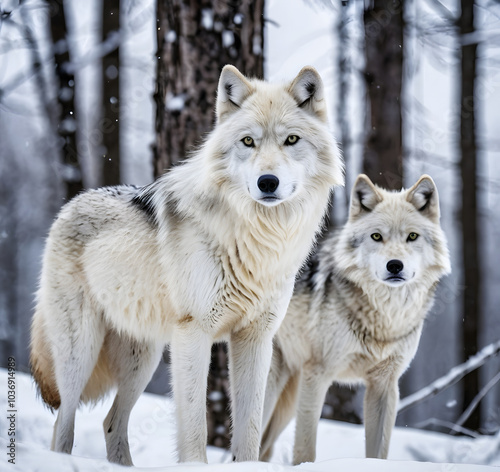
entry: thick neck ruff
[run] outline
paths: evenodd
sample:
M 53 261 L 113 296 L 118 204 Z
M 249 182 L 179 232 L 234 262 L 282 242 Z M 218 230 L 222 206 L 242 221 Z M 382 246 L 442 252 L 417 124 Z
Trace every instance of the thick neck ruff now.
M 347 290 L 351 291 L 351 296 L 344 298 L 344 302 L 349 311 L 349 316 L 352 322 L 351 326 L 356 335 L 365 339 L 370 339 L 378 343 L 391 343 L 401 341 L 417 332 L 421 327 L 426 315 L 432 304 L 437 283 L 429 285 L 408 283 L 401 287 L 390 287 L 379 283 L 365 284 L 361 286 L 349 280 L 345 280 Z

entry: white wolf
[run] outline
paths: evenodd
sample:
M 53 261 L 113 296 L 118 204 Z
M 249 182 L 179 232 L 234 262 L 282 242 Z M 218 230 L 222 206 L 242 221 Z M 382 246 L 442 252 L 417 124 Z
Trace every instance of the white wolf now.
M 342 165 L 337 146 L 328 129 L 322 80 L 314 69 L 305 67 L 291 83 L 277 85 L 245 78 L 235 67 L 226 65 L 220 76 L 216 109 L 217 124 L 200 151 L 149 186 L 139 189 L 125 186 L 88 191 L 65 205 L 53 225 L 47 241 L 32 330 L 31 366 L 45 403 L 59 409 L 51 448 L 69 453 L 72 449 L 75 412 L 80 402 L 96 401 L 112 387 L 117 387 L 116 399 L 103 424 L 109 461 L 132 465 L 127 436 L 127 425 L 130 411 L 150 379 L 166 343 L 171 343 L 173 390 L 177 413 L 179 461 L 206 461 L 206 393 L 211 344 L 228 340 L 233 422 L 232 450 L 236 460 L 258 460 L 266 379 L 272 355 L 272 338 L 285 314 L 293 289 L 295 275 L 307 256 L 327 206 L 331 187 L 343 183 Z
M 437 190 L 431 178 L 425 175 L 410 189 L 397 192 L 389 192 L 373 185 L 366 175 L 359 175 L 352 191 L 348 223 L 338 232 L 334 232 L 321 242 L 298 279 L 287 314 L 275 338 L 273 357 L 266 393 L 263 423 L 265 430 L 262 441 L 261 458 L 265 460 L 270 458 L 274 441 L 296 412 L 297 417 L 293 460 L 295 464 L 315 461 L 316 432 L 326 392 L 333 381 L 352 383 L 362 381 L 366 384 L 364 411 L 367 457 L 386 458 L 398 400 L 398 379 L 411 361 L 416 351 L 425 317 L 432 305 L 437 284 L 441 277 L 451 271 L 446 239 L 439 224 L 440 215 Z

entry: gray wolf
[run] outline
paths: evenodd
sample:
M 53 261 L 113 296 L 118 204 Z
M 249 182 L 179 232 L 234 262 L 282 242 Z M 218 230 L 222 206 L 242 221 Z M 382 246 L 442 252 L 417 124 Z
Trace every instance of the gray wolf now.
M 70 453 L 72 449 L 75 412 L 80 402 L 95 402 L 111 388 L 117 388 L 114 403 L 103 424 L 109 461 L 132 465 L 127 436 L 129 412 L 148 383 L 167 342 L 171 349 L 173 394 L 177 412 L 177 448 L 180 461 L 206 461 L 206 391 L 211 347 L 214 342 L 228 341 L 233 424 L 232 451 L 237 461 L 258 460 L 264 392 L 272 354 L 272 339 L 285 313 L 292 294 L 295 276 L 307 256 L 325 212 L 332 186 L 343 184 L 341 157 L 328 127 L 322 81 L 315 70 L 306 66 L 290 83 L 272 84 L 244 77 L 235 67 L 226 65 L 220 76 L 216 108 L 216 125 L 198 152 L 145 188 L 123 186 L 87 191 L 65 205 L 53 224 L 47 240 L 32 330 L 31 364 L 33 374 L 46 404 L 59 409 L 54 429 L 52 450 Z
M 386 459 L 398 401 L 398 380 L 411 361 L 417 349 L 424 320 L 433 303 L 434 293 L 441 277 L 451 271 L 446 239 L 439 222 L 440 216 L 438 192 L 432 179 L 424 174 L 409 190 L 390 192 L 373 185 L 367 176 L 359 175 L 352 190 L 348 221 L 342 229 L 329 235 L 320 243 L 298 278 L 288 312 L 276 336 L 271 369 L 266 390 L 261 457 L 264 461 L 270 458 L 274 441 L 293 416 L 297 415 L 293 459 L 294 464 L 315 461 L 316 431 L 326 393 L 333 381 L 350 384 L 364 382 L 366 389 L 364 400 L 364 416 L 367 457 Z

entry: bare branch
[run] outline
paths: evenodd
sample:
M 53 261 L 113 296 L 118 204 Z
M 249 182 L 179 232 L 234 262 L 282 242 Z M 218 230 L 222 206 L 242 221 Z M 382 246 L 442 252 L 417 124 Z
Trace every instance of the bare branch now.
M 487 360 L 500 352 L 500 340 L 485 347 L 475 355 L 470 357 L 468 361 L 453 368 L 444 376 L 436 380 L 427 386 L 413 394 L 406 397 L 399 402 L 398 413 L 403 411 L 425 400 L 434 396 L 455 384 L 466 375 L 483 365 Z
M 500 380 L 500 371 L 484 386 L 468 407 L 462 414 L 459 418 L 456 423 L 456 427 L 462 427 L 467 420 L 483 398 Z M 451 434 L 455 434 L 460 431 L 456 428 L 452 428 Z
M 481 434 L 466 428 L 459 426 L 454 423 L 436 418 L 429 418 L 425 420 L 416 424 L 415 427 L 418 429 L 425 429 L 430 426 L 435 427 L 440 427 L 446 429 L 454 429 L 464 435 L 469 436 L 473 438 L 477 438 L 481 437 Z
M 438 0 L 429 0 L 430 5 L 434 7 L 437 12 L 449 22 L 452 23 L 456 23 L 457 19 L 449 9 L 442 3 Z
M 28 44 L 31 55 L 31 73 L 35 78 L 37 88 L 39 92 L 39 100 L 52 128 L 54 127 L 55 119 L 54 110 L 49 98 L 49 95 L 46 82 L 42 72 L 42 61 L 38 43 L 29 25 L 29 19 L 27 11 L 24 6 L 24 2 L 20 2 L 20 13 L 23 24 L 22 25 L 12 22 L 15 25 L 22 31 L 24 38 Z
M 74 74 L 80 69 L 106 56 L 112 52 L 118 49 L 121 43 L 121 34 L 117 30 L 108 35 L 106 39 L 84 56 L 74 61 L 71 61 L 65 64 L 65 73 Z
M 462 35 L 459 39 L 462 46 L 484 43 L 488 43 L 493 44 L 499 40 L 500 36 L 500 30 L 491 30 L 489 31 L 476 31 Z
M 116 50 L 119 46 L 121 41 L 121 37 L 120 33 L 114 32 L 105 40 L 93 49 L 89 53 L 74 61 L 67 62 L 64 66 L 64 71 L 69 74 L 75 74 L 75 72 L 96 61 Z M 33 59 L 32 72 L 19 74 L 13 81 L 6 86 L 0 89 L 0 101 L 6 96 L 25 82 L 35 76 L 38 81 L 38 86 L 42 92 L 42 95 L 46 96 L 45 87 L 42 83 L 39 74 L 43 62 L 35 45 L 31 31 L 25 27 L 24 31 L 28 45 L 28 49 L 32 52 Z M 47 105 L 43 104 L 48 115 Z

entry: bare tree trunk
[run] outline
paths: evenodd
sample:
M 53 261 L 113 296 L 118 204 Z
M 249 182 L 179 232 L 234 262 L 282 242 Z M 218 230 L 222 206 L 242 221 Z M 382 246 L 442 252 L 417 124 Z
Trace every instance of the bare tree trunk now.
M 350 61 L 348 27 L 350 15 L 348 10 L 349 6 L 348 4 L 341 6 L 340 13 L 339 22 L 337 26 L 337 33 L 339 38 L 338 55 L 339 85 L 338 94 L 338 124 L 344 159 L 347 168 L 349 168 L 350 158 L 350 147 L 351 143 L 350 132 L 350 125 L 348 107 L 349 82 L 350 78 L 351 65 Z M 325 398 L 325 404 L 322 411 L 323 418 L 349 422 L 353 423 L 360 424 L 361 420 L 356 411 L 354 400 L 357 390 L 357 386 L 348 387 L 334 383 L 330 387 Z M 334 230 L 336 221 L 331 216 L 327 221 L 327 231 L 324 236 L 326 237 L 329 231 Z M 349 203 L 350 190 L 346 184 L 345 192 L 346 210 L 347 210 Z M 331 196 L 332 204 L 330 208 L 336 209 L 335 198 L 337 192 Z
M 350 122 L 348 108 L 349 83 L 351 68 L 351 60 L 349 50 L 349 39 L 347 30 L 349 21 L 348 4 L 340 6 L 340 16 L 337 28 L 337 33 L 339 38 L 338 55 L 338 59 L 339 81 L 340 85 L 338 93 L 338 121 L 344 161 L 346 168 L 348 168 L 351 160 L 350 149 L 351 151 Z M 350 190 L 346 184 L 344 189 L 346 201 L 346 210 L 349 206 Z
M 244 74 L 261 78 L 263 74 L 263 20 L 264 0 L 234 0 L 225 2 L 220 0 L 158 0 L 157 9 L 158 72 L 155 99 L 157 107 L 156 117 L 155 174 L 160 175 L 172 165 L 183 159 L 213 126 L 216 89 L 221 69 L 225 64 L 232 64 L 239 68 Z
M 403 70 L 403 0 L 372 0 L 364 11 L 366 65 L 365 70 L 369 115 L 367 119 L 365 148 L 364 153 L 364 171 L 375 183 L 390 189 L 400 189 L 403 182 L 402 149 L 401 97 Z
M 227 64 L 233 64 L 246 75 L 262 78 L 263 72 L 264 28 L 263 23 L 264 0 L 157 0 L 157 81 L 155 97 L 156 109 L 156 143 L 154 147 L 155 177 L 163 174 L 165 170 L 183 160 L 213 127 L 217 84 L 222 67 Z M 228 448 L 230 429 L 226 349 L 224 345 L 216 345 L 212 348 L 211 365 L 208 388 L 209 393 L 208 410 L 208 443 Z
M 47 0 L 49 8 L 53 55 L 55 64 L 55 74 L 58 80 L 57 91 L 57 131 L 60 138 L 62 149 L 62 176 L 66 186 L 66 199 L 70 200 L 83 189 L 82 176 L 78 155 L 76 134 L 77 130 L 74 97 L 75 78 L 68 65 L 70 60 L 65 13 L 63 1 Z
M 1 356 L 0 365 L 5 367 L 9 356 L 17 356 L 17 347 L 15 341 L 18 330 L 18 303 L 17 298 L 18 270 L 17 266 L 18 238 L 17 230 L 18 216 L 16 212 L 17 204 L 17 196 L 15 189 L 19 184 L 15 178 L 22 171 L 15 167 L 11 168 L 12 162 L 6 155 L 11 151 L 4 140 L 0 150 L 0 199 L 1 203 L 0 208 L 0 352 Z M 3 127 L 0 119 L 0 134 L 3 134 Z
M 228 376 L 227 353 L 227 346 L 224 344 L 215 344 L 212 348 L 209 381 L 208 386 L 207 419 L 208 443 L 215 446 L 228 449 L 230 445 L 229 397 L 230 393 L 230 389 Z
M 120 100 L 119 91 L 120 49 L 118 46 L 102 58 L 102 117 L 101 121 L 102 145 L 102 173 L 104 185 L 116 185 L 121 182 L 120 173 L 120 131 L 119 120 Z M 120 35 L 120 0 L 107 0 L 102 2 L 102 42 L 109 40 L 110 35 Z
M 462 249 L 464 286 L 463 301 L 463 323 L 462 338 L 464 350 L 463 356 L 465 361 L 478 351 L 478 340 L 481 316 L 480 291 L 481 274 L 479 268 L 480 261 L 478 250 L 479 237 L 478 230 L 477 177 L 477 154 L 475 120 L 475 100 L 476 56 L 477 44 L 463 44 L 461 48 L 460 110 L 460 165 L 462 184 L 462 205 L 460 216 L 462 227 Z M 459 20 L 460 36 L 461 40 L 466 35 L 474 32 L 474 0 L 461 0 L 461 15 Z M 464 387 L 463 410 L 467 408 L 479 391 L 479 370 L 470 373 L 464 380 Z M 475 411 L 469 418 L 465 424 L 466 429 L 478 430 L 480 426 L 480 418 L 479 411 Z
M 325 404 L 322 413 L 322 418 L 330 419 L 338 421 L 343 421 L 355 424 L 361 424 L 362 420 L 357 411 L 357 406 L 355 403 L 355 398 L 358 388 L 357 386 L 349 387 L 344 386 L 333 383 L 330 387 L 325 398 Z

